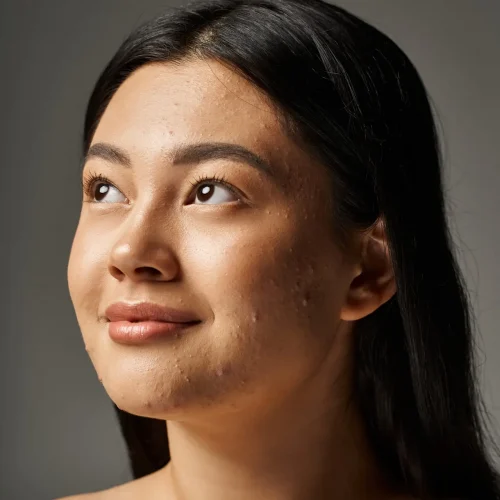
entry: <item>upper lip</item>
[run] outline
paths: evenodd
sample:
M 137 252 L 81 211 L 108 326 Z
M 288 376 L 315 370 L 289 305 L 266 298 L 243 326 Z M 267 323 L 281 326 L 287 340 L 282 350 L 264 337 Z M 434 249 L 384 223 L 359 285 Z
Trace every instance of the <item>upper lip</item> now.
M 109 306 L 105 312 L 106 319 L 111 322 L 116 321 L 127 321 L 131 322 L 148 321 L 156 321 L 176 323 L 188 323 L 201 321 L 193 313 L 174 309 L 148 302 L 132 303 L 118 302 Z

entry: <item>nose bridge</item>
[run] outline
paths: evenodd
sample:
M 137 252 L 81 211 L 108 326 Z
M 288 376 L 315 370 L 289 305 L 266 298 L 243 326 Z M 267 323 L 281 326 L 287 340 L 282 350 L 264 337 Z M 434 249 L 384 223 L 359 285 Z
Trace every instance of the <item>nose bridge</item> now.
M 128 276 L 134 279 L 145 274 L 144 270 L 149 275 L 154 274 L 156 278 L 171 279 L 178 271 L 178 265 L 175 253 L 175 231 L 173 231 L 173 225 L 167 211 L 148 202 L 132 207 L 118 232 L 117 237 L 111 249 L 109 257 L 109 270 L 116 277 Z

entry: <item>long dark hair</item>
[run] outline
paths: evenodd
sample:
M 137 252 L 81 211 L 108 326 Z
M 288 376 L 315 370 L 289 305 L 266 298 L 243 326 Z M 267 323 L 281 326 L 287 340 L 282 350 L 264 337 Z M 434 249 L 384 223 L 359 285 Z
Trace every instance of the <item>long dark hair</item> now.
M 397 45 L 378 30 L 337 6 L 318 0 L 209 0 L 160 15 L 136 29 L 122 44 L 101 75 L 90 98 L 85 119 L 83 148 L 86 153 L 102 114 L 117 88 L 134 70 L 148 63 L 181 61 L 193 57 L 225 63 L 266 93 L 282 120 L 283 126 L 331 171 L 335 223 L 340 242 L 348 242 L 349 231 L 367 229 L 381 219 L 385 225 L 397 286 L 397 294 L 380 308 L 355 324 L 355 367 L 353 395 L 361 413 L 371 445 L 386 476 L 396 487 L 419 498 L 500 499 L 499 480 L 488 452 L 486 413 L 478 390 L 474 353 L 472 308 L 457 261 L 447 221 L 438 140 L 428 95 L 415 67 Z M 134 477 L 141 477 L 163 467 L 170 459 L 165 422 L 127 414 L 115 406 L 127 444 Z

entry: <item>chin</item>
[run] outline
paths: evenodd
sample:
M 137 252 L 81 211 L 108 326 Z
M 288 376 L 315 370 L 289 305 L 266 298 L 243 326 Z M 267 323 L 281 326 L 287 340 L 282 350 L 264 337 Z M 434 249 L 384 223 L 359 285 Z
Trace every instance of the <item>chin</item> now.
M 141 393 L 134 392 L 125 389 L 117 392 L 115 388 L 106 390 L 111 400 L 122 410 L 135 415 L 145 417 L 166 420 L 173 420 L 178 419 L 189 413 L 193 401 L 182 388 L 159 394 L 145 391 Z
M 134 415 L 162 420 L 181 421 L 194 421 L 207 418 L 211 415 L 219 415 L 241 411 L 247 401 L 241 384 L 237 384 L 230 378 L 222 383 L 205 373 L 201 376 L 180 374 L 178 370 L 168 373 L 162 372 L 161 376 L 152 370 L 146 374 L 137 372 L 133 374 L 115 370 L 107 376 L 103 376 L 102 381 L 105 390 L 112 401 L 122 410 Z
M 111 400 L 121 409 L 132 414 L 145 417 L 161 419 L 175 418 L 187 412 L 193 404 L 194 400 L 189 378 L 175 370 L 161 370 L 151 367 L 147 370 L 135 368 L 129 366 L 111 367 L 108 363 L 108 368 L 100 377 L 104 388 Z

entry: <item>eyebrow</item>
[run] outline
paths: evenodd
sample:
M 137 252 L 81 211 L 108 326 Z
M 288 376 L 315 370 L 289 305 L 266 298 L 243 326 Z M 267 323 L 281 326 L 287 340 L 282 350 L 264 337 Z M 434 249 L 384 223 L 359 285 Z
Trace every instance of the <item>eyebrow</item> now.
M 228 143 L 216 142 L 185 144 L 176 147 L 171 151 L 165 155 L 166 159 L 171 161 L 173 165 L 177 165 L 195 163 L 200 163 L 206 161 L 220 159 L 233 159 L 237 161 L 243 162 L 264 173 L 273 176 L 274 172 L 269 163 L 257 154 L 240 145 Z M 92 158 L 100 158 L 106 161 L 129 168 L 133 167 L 131 159 L 127 152 L 117 146 L 107 143 L 101 142 L 94 144 L 90 147 L 83 160 L 82 167 Z

